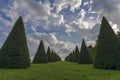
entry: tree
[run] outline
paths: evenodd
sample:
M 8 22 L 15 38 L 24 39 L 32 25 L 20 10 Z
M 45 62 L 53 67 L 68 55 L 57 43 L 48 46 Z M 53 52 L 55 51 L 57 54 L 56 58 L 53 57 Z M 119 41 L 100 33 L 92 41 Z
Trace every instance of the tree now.
M 75 51 L 73 50 L 72 54 L 71 52 L 71 57 L 70 62 L 75 62 Z
M 52 50 L 51 54 L 50 52 L 51 59 L 50 63 L 51 62 L 61 61 L 61 59 L 57 54 L 57 53 Z
M 34 60 L 33 58 L 33 63 L 47 63 L 47 57 L 45 51 L 44 44 L 42 40 L 41 40 L 40 44 L 35 55 Z
M 51 62 L 52 61 L 51 57 L 52 59 L 51 54 L 50 47 L 48 47 L 47 52 L 47 56 L 48 62 Z
M 65 61 L 74 62 L 75 62 L 76 58 L 75 60 L 75 51 L 73 50 L 67 57 L 66 55 Z
M 53 60 L 54 61 L 52 62 L 61 61 L 61 59 L 57 54 L 56 52 L 53 52 L 52 56 Z
M 92 60 L 87 49 L 87 47 L 84 41 L 84 39 L 83 39 L 80 53 L 78 57 L 78 64 L 92 64 Z
M 89 45 L 88 48 L 93 48 L 93 46 L 91 45 Z
M 61 61 L 61 57 L 56 53 L 55 54 L 55 60 L 57 61 Z
M 88 46 L 88 50 L 92 59 L 93 63 L 95 61 L 96 53 L 96 44 L 93 48 L 93 46 Z
M 65 57 L 65 61 L 69 61 L 69 63 L 72 55 L 72 53 L 69 54 L 69 55 Z
M 118 41 L 116 36 L 113 30 L 105 17 L 103 17 L 102 20 L 101 26 L 97 42 L 97 52 L 95 61 L 94 66 L 95 68 L 110 69 L 120 69 L 120 51 Z
M 54 62 L 54 56 L 53 58 L 54 52 L 52 48 L 51 57 L 51 62 Z
M 26 37 L 25 32 L 24 26 L 23 22 L 22 17 L 19 17 L 15 24 L 14 25 L 12 30 L 7 38 L 0 51 L 0 67 L 3 68 L 28 68 L 30 65 L 30 58 L 28 49 Z
M 75 48 L 75 50 L 73 50 L 67 57 L 66 55 L 65 61 L 76 62 L 78 61 L 79 50 L 77 45 Z
M 62 60 L 60 56 L 56 53 L 55 52 L 56 56 L 56 61 L 61 61 Z
M 77 62 L 78 60 L 79 51 L 78 46 L 76 46 L 74 55 L 75 55 L 74 61 Z

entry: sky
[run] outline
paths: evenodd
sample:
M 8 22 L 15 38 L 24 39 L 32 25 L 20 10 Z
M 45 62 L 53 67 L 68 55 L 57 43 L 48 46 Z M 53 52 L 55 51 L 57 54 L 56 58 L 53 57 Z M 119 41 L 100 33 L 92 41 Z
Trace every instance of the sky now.
M 116 32 L 116 34 L 120 27 L 120 17 L 119 19 L 120 13 L 120 0 L 0 0 L 0 47 L 2 46 L 10 32 L 14 24 L 20 15 L 21 16 L 22 16 L 24 23 L 27 39 L 29 51 L 31 58 L 33 58 L 40 42 L 41 39 L 42 41 L 43 39 L 46 50 L 49 45 L 55 51 L 63 58 L 67 55 L 74 49 L 76 45 L 78 45 L 80 50 L 80 48 L 82 39 L 84 38 L 88 46 L 89 44 L 94 45 L 96 40 L 97 40 L 97 36 L 99 33 L 100 26 L 102 17 L 105 16 L 108 20 L 115 32 Z

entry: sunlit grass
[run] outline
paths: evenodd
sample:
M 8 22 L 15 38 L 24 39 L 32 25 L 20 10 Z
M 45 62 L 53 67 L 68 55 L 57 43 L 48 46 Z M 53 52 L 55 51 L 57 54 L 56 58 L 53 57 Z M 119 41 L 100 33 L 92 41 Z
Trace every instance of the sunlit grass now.
M 32 64 L 30 68 L 26 69 L 0 69 L 0 80 L 120 80 L 120 71 L 108 70 L 104 70 L 94 69 L 92 65 L 79 65 L 75 63 L 65 62 L 54 62 L 56 63 L 40 64 Z

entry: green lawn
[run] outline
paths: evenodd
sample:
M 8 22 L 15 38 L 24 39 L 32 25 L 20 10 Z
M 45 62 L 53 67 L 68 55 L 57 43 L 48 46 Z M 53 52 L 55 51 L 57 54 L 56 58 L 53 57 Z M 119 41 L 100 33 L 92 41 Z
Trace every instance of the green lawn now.
M 104 70 L 94 69 L 92 65 L 79 65 L 75 63 L 65 62 L 54 62 L 56 63 L 40 64 L 32 64 L 30 68 L 28 69 L 0 69 L 0 80 L 120 80 L 120 71 L 108 70 Z

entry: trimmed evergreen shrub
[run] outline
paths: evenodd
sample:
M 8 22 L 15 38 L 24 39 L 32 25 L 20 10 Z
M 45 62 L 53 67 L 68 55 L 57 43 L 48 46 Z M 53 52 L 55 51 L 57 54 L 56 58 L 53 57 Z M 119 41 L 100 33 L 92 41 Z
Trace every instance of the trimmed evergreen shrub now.
M 35 55 L 34 60 L 33 58 L 33 63 L 47 63 L 47 55 L 46 55 L 43 41 L 41 40 L 40 44 Z
M 75 54 L 74 49 L 67 57 L 66 55 L 65 61 L 74 62 L 75 62 Z
M 92 64 L 92 60 L 87 49 L 87 47 L 84 41 L 84 39 L 83 39 L 80 53 L 78 57 L 78 64 Z
M 47 58 L 48 62 L 52 62 L 52 56 L 51 58 L 52 55 L 51 54 L 50 47 L 48 47 L 47 52 Z
M 74 56 L 75 54 L 74 61 L 77 62 L 78 61 L 79 51 L 78 46 L 76 46 Z
M 92 59 L 93 63 L 94 63 L 96 55 L 96 44 L 93 48 L 93 46 L 88 46 L 88 50 Z
M 14 25 L 12 30 L 7 38 L 0 51 L 0 68 L 28 68 L 30 65 L 30 58 L 28 49 L 26 37 L 25 32 L 24 26 L 23 22 L 22 17 L 19 17 L 19 18 Z
M 110 69 L 120 69 L 120 51 L 118 41 L 116 36 L 113 30 L 108 22 L 104 16 L 102 19 L 102 21 L 101 26 L 97 42 L 97 52 L 95 61 L 94 66 L 95 68 Z
M 57 61 L 61 61 L 61 59 L 59 55 L 55 52 L 54 51 L 55 62 Z
M 65 61 L 69 61 L 70 63 L 71 55 L 72 53 L 69 54 L 69 55 L 65 57 Z

